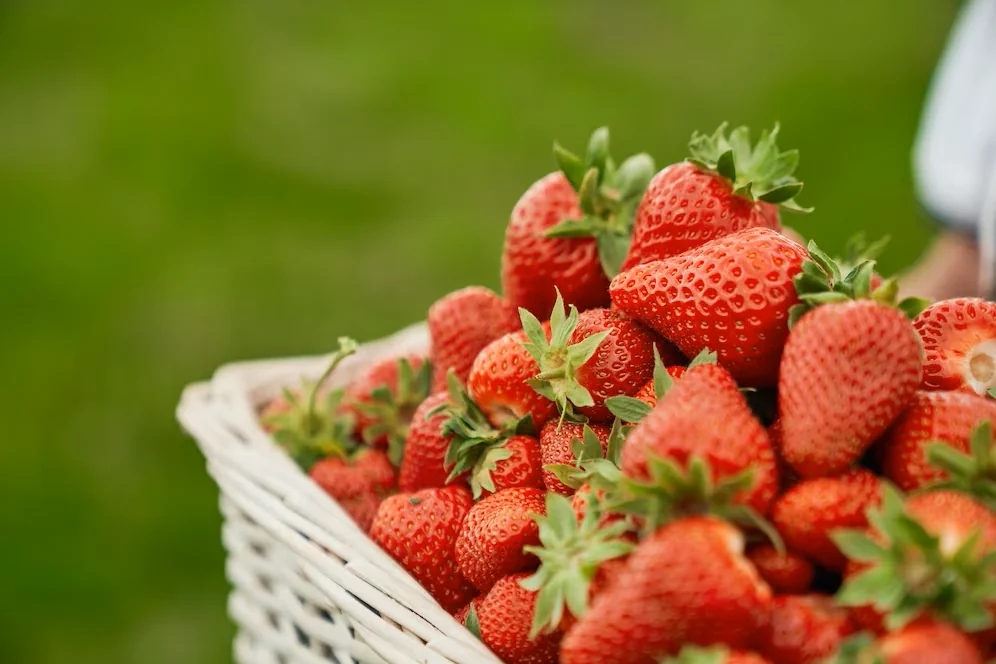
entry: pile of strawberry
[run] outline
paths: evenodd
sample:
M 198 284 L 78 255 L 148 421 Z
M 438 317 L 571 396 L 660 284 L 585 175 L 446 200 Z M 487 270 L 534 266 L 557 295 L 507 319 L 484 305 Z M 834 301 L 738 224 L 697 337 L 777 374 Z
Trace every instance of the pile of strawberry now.
M 615 164 L 608 155 L 606 130 L 596 131 L 583 159 L 555 145 L 560 169 L 530 186 L 511 213 L 502 260 L 503 296 L 474 286 L 444 296 L 429 309 L 430 355 L 391 358 L 372 365 L 343 390 L 325 390 L 323 381 L 356 345 L 345 339 L 322 380 L 286 391 L 260 414 L 265 427 L 332 497 L 442 605 L 508 664 L 581 664 L 881 662 L 979 663 L 996 654 L 996 462 L 991 425 L 996 413 L 996 304 L 976 299 L 897 302 L 897 283 L 876 274 L 874 261 L 856 251 L 836 262 L 811 243 L 807 249 L 780 230 L 779 207 L 798 211 L 797 151 L 778 151 L 773 130 L 751 144 L 746 128 L 694 136 L 690 159 L 657 172 L 646 154 Z

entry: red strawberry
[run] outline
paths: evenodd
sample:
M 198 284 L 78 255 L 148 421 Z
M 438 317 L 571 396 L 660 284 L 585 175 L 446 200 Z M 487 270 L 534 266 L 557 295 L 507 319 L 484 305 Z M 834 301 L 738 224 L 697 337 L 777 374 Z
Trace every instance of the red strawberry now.
M 884 491 L 882 507 L 871 514 L 868 521 L 875 526 L 862 530 L 840 530 L 833 534 L 834 541 L 851 560 L 844 585 L 836 597 L 839 605 L 857 608 L 853 616 L 868 628 L 877 629 L 883 614 L 886 629 L 897 629 L 915 620 L 928 618 L 946 621 L 968 631 L 988 630 L 982 641 L 992 641 L 996 593 L 992 581 L 996 563 L 996 515 L 966 495 L 950 491 L 936 491 L 910 497 L 905 504 L 896 490 L 888 487 Z
M 754 652 L 738 651 L 733 651 L 720 647 L 701 648 L 694 646 L 684 646 L 679 654 L 673 657 L 657 658 L 658 664 L 771 664 L 768 660 Z
M 561 664 L 652 664 L 660 656 L 678 652 L 684 644 L 706 645 L 723 644 L 736 648 L 746 647 L 755 638 L 755 633 L 769 618 L 771 592 L 742 554 L 744 543 L 741 533 L 728 523 L 715 518 L 698 517 L 681 519 L 665 526 L 642 541 L 631 555 L 619 578 L 596 598 L 590 609 L 567 634 L 561 646 Z
M 447 419 L 447 414 L 440 412 L 432 413 L 449 402 L 449 395 L 445 391 L 432 395 L 423 401 L 413 414 L 405 444 L 404 454 L 398 477 L 398 488 L 404 492 L 412 492 L 420 489 L 440 487 L 460 480 L 447 481 L 453 464 L 446 465 L 445 461 L 452 437 L 443 432 L 443 426 Z
M 584 430 L 586 426 L 593 432 L 601 446 L 604 454 L 607 449 L 611 428 L 603 425 L 585 425 L 568 422 L 561 424 L 555 421 L 551 421 L 544 426 L 540 435 L 540 443 L 542 459 L 544 483 L 547 491 L 553 492 L 563 495 L 570 495 L 574 493 L 574 489 L 564 484 L 548 466 L 555 465 L 575 466 L 576 460 L 573 442 L 582 440 Z
M 680 467 L 690 468 L 693 458 L 706 463 L 712 471 L 712 481 L 733 478 L 747 471 L 752 472 L 752 484 L 737 494 L 735 501 L 753 508 L 760 515 L 767 513 L 779 485 L 773 450 L 763 427 L 754 417 L 729 373 L 719 365 L 703 364 L 689 369 L 662 398 L 657 406 L 630 432 L 622 449 L 621 466 L 626 475 L 637 480 L 649 480 L 654 475 L 651 460 L 669 461 Z
M 518 313 L 514 306 L 487 288 L 476 286 L 471 286 L 453 292 L 436 301 L 429 309 L 427 320 L 430 340 L 430 356 L 433 369 L 432 393 L 446 390 L 446 377 L 449 370 L 454 370 L 459 381 L 466 382 L 475 357 L 489 343 L 507 333 L 521 329 Z
M 801 479 L 798 474 L 785 460 L 782 451 L 782 430 L 780 420 L 776 420 L 766 429 L 775 452 L 777 464 L 782 490 L 786 490 L 798 483 Z
M 831 597 L 817 594 L 805 595 L 785 595 L 775 597 L 772 604 L 771 620 L 761 631 L 762 646 L 758 649 L 774 664 L 807 664 L 821 662 L 835 653 L 843 640 L 858 629 L 846 610 L 835 605 Z
M 522 582 L 529 576 L 521 573 L 504 576 L 496 581 L 486 595 L 473 603 L 481 640 L 504 662 L 527 664 L 557 664 L 559 647 L 563 634 L 558 631 L 532 637 L 530 631 L 537 603 L 537 592 L 523 588 Z
M 847 527 L 863 527 L 868 523 L 866 513 L 869 507 L 877 506 L 881 502 L 882 484 L 878 477 L 868 471 L 855 469 L 841 476 L 815 479 L 803 481 L 788 490 L 777 499 L 771 511 L 772 521 L 789 547 L 807 556 L 821 565 L 833 570 L 842 571 L 847 560 L 831 539 L 830 534 L 837 529 Z
M 367 443 L 386 450 L 395 466 L 401 463 L 404 442 L 414 409 L 428 396 L 431 382 L 431 366 L 424 358 L 416 355 L 411 355 L 404 357 L 390 357 L 373 364 L 353 379 L 346 391 L 343 406 L 355 415 L 358 430 Z
M 707 348 L 717 352 L 719 363 L 728 369 L 740 383 L 756 387 L 774 386 L 777 381 L 779 362 L 788 331 L 789 311 L 798 301 L 791 279 L 801 270 L 807 251 L 777 232 L 766 228 L 755 228 L 714 240 L 677 256 L 637 266 L 617 276 L 609 287 L 613 301 L 624 312 L 648 325 L 674 344 L 689 358 Z
M 493 453 L 489 461 L 493 461 L 495 467 L 490 470 L 491 479 L 494 487 L 493 491 L 485 489 L 482 493 L 483 497 L 505 489 L 521 487 L 544 489 L 544 474 L 540 441 L 533 436 L 517 435 L 508 438 L 502 447 L 504 453 L 497 455 Z
M 918 342 L 909 322 L 900 311 L 871 300 L 827 304 L 805 314 L 793 329 L 785 346 L 779 385 L 779 409 L 782 433 L 782 455 L 802 477 L 817 477 L 838 474 L 854 464 L 907 406 L 912 398 L 920 377 L 920 351 Z
M 757 569 L 761 577 L 776 593 L 791 594 L 802 594 L 809 590 L 813 582 L 814 572 L 812 564 L 804 557 L 792 551 L 779 552 L 772 544 L 757 544 L 748 548 L 746 556 Z
M 578 412 L 590 421 L 609 422 L 613 417 L 605 403 L 606 399 L 619 396 L 631 396 L 653 375 L 655 334 L 622 313 L 604 309 L 595 309 L 580 313 L 572 305 L 570 315 L 565 312 L 563 300 L 559 294 L 550 318 L 551 332 L 548 341 L 540 322 L 529 312 L 522 312 L 523 329 L 531 340 L 525 346 L 538 365 L 540 371 L 530 382 L 534 389 L 557 404 L 558 411 L 573 418 Z
M 952 626 L 936 622 L 911 625 L 879 639 L 871 651 L 879 656 L 878 660 L 870 659 L 866 661 L 880 661 L 884 664 L 983 664 L 983 656 L 967 635 Z
M 381 503 L 370 531 L 370 538 L 394 558 L 447 610 L 453 612 L 468 602 L 476 594 L 476 590 L 462 575 L 457 565 L 455 554 L 455 545 L 462 524 L 473 504 L 472 496 L 466 487 L 453 486 L 391 496 Z
M 339 457 L 330 457 L 320 460 L 310 469 L 310 478 L 338 502 L 363 531 L 368 532 L 382 499 L 395 488 L 395 469 L 382 451 L 362 450 L 352 460 Z
M 514 207 L 506 232 L 502 261 L 502 286 L 508 301 L 539 316 L 545 316 L 553 305 L 558 287 L 568 303 L 584 309 L 608 305 L 607 289 L 609 277 L 617 272 L 628 245 L 634 208 L 654 170 L 653 161 L 646 154 L 632 157 L 615 170 L 608 156 L 608 131 L 602 127 L 592 135 L 585 161 L 555 145 L 555 154 L 562 172 L 552 173 L 532 185 Z
M 803 186 L 790 176 L 798 163 L 798 151 L 779 153 L 775 142 L 778 132 L 777 126 L 770 133 L 765 131 L 755 148 L 750 145 L 749 130 L 745 127 L 736 128 L 728 138 L 725 123 L 711 137 L 695 133 L 689 144 L 692 160 L 668 166 L 652 179 L 637 211 L 631 248 L 623 265 L 623 269 L 676 255 L 723 236 L 754 227 L 763 227 L 779 230 L 778 203 L 799 211 L 792 199 Z
M 916 393 L 911 404 L 890 429 L 880 443 L 883 474 L 905 491 L 910 491 L 944 478 L 948 473 L 928 462 L 926 451 L 931 443 L 941 442 L 960 452 L 969 452 L 969 443 L 974 429 L 983 421 L 996 422 L 996 400 L 959 392 L 921 392 Z
M 556 405 L 550 400 L 536 392 L 528 383 L 539 371 L 539 367 L 524 346 L 529 340 L 523 330 L 499 338 L 484 348 L 475 360 L 466 387 L 475 401 L 493 424 L 501 427 L 531 415 L 534 426 L 538 429 L 556 414 Z
M 921 387 L 926 390 L 960 390 L 985 396 L 989 389 L 996 387 L 996 303 L 976 298 L 960 298 L 936 302 L 920 313 L 914 321 L 914 326 L 922 342 L 925 354 Z
M 545 514 L 544 491 L 533 488 L 522 487 L 506 489 L 482 499 L 468 513 L 456 542 L 456 559 L 462 574 L 482 592 L 487 592 L 500 577 L 534 567 L 538 561 L 534 556 L 523 551 L 523 547 L 539 544 L 538 526 L 533 519 L 533 514 Z

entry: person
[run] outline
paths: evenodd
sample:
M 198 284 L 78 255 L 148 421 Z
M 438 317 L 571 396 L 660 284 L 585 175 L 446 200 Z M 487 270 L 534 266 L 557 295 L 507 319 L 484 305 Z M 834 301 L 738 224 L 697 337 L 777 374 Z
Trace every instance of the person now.
M 937 299 L 964 296 L 996 297 L 996 0 L 968 0 L 961 9 L 931 83 L 913 151 L 913 170 L 917 197 L 926 212 L 942 226 L 941 231 L 917 263 L 901 279 L 903 292 Z

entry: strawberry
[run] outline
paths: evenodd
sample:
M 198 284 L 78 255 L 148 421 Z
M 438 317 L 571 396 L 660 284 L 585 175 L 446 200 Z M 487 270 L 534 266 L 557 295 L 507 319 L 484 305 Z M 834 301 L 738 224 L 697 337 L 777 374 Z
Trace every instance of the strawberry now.
M 877 628 L 875 613 L 884 614 L 884 626 L 892 631 L 922 617 L 943 620 L 968 631 L 992 630 L 996 598 L 996 515 L 966 495 L 950 491 L 935 491 L 914 496 L 905 502 L 895 489 L 885 487 L 881 508 L 869 512 L 869 528 L 862 530 L 840 530 L 833 534 L 833 540 L 851 560 L 845 582 L 836 598 L 839 605 L 859 608 L 854 616 L 864 625 Z
M 609 290 L 613 301 L 623 312 L 648 325 L 674 344 L 689 358 L 708 348 L 717 353 L 719 362 L 742 384 L 755 387 L 774 386 L 777 381 L 779 362 L 788 331 L 789 310 L 799 302 L 791 281 L 801 269 L 807 251 L 777 232 L 766 228 L 755 228 L 713 240 L 679 255 L 633 267 L 614 278 Z
M 659 657 L 678 652 L 684 644 L 704 645 L 724 644 L 738 649 L 750 645 L 756 630 L 769 619 L 771 592 L 743 555 L 744 540 L 740 532 L 728 523 L 711 517 L 693 517 L 674 521 L 642 540 L 630 557 L 616 581 L 596 597 L 590 609 L 568 632 L 561 646 L 561 664 L 652 664 Z
M 773 601 L 770 622 L 762 628 L 760 652 L 774 664 L 815 664 L 834 654 L 845 638 L 856 631 L 857 627 L 845 609 L 836 606 L 831 597 L 817 594 L 776 596 Z
M 654 170 L 653 161 L 646 155 L 638 155 L 627 160 L 616 169 L 608 155 L 608 130 L 602 127 L 592 135 L 584 161 L 555 144 L 554 151 L 561 170 L 546 176 L 533 184 L 516 204 L 507 228 L 502 258 L 502 285 L 505 296 L 514 305 L 541 317 L 551 310 L 558 288 L 568 303 L 582 310 L 607 305 L 608 279 L 617 272 L 628 248 L 634 210 Z
M 551 467 L 559 465 L 574 466 L 576 459 L 574 448 L 575 441 L 581 441 L 586 431 L 590 431 L 600 445 L 603 453 L 607 450 L 611 428 L 603 425 L 588 425 L 566 422 L 561 425 L 557 422 L 551 421 L 544 426 L 540 434 L 540 441 L 543 469 L 543 478 L 546 490 L 564 495 L 572 495 L 575 489 L 563 483 Z
M 936 302 L 920 313 L 913 322 L 922 343 L 925 356 L 924 361 L 921 388 L 927 390 L 959 390 L 985 396 L 988 390 L 996 386 L 996 303 L 976 298 L 960 298 Z
M 660 664 L 772 664 L 766 659 L 755 652 L 733 651 L 720 647 L 701 648 L 694 646 L 684 646 L 677 656 L 657 659 Z
M 813 566 L 806 558 L 792 551 L 785 551 L 779 552 L 777 548 L 770 544 L 760 543 L 747 548 L 746 556 L 755 567 L 762 578 L 776 593 L 791 594 L 802 594 L 809 590 L 812 585 L 814 574 Z
M 557 664 L 559 647 L 563 634 L 559 630 L 541 635 L 530 634 L 533 616 L 537 609 L 538 597 L 536 592 L 525 588 L 524 583 L 527 573 L 504 576 L 496 581 L 486 595 L 473 602 L 473 616 L 469 612 L 465 623 L 503 662 L 527 664 Z
M 452 370 L 449 375 L 448 397 L 427 412 L 434 421 L 442 420 L 438 434 L 449 443 L 441 456 L 439 445 L 433 444 L 433 464 L 448 469 L 447 482 L 462 478 L 469 482 L 475 500 L 501 490 L 516 487 L 544 488 L 540 442 L 532 435 L 534 431 L 529 416 L 499 428 L 491 424 L 484 412 L 460 384 Z
M 790 548 L 803 554 L 828 569 L 841 571 L 846 563 L 846 559 L 831 539 L 831 533 L 840 528 L 853 528 L 864 527 L 867 523 L 866 510 L 881 503 L 882 484 L 878 477 L 866 470 L 856 469 L 839 476 L 802 481 L 786 491 L 776 500 L 771 512 L 772 521 Z
M 445 391 L 432 395 L 423 401 L 414 412 L 404 446 L 404 453 L 398 476 L 398 488 L 405 493 L 427 488 L 443 487 L 447 484 L 460 482 L 457 478 L 449 479 L 450 471 L 445 462 L 446 454 L 450 446 L 452 436 L 445 434 L 442 429 L 447 419 L 446 413 L 438 412 L 439 407 L 449 404 L 449 394 Z
M 428 396 L 431 382 L 431 365 L 422 357 L 415 355 L 402 357 L 390 357 L 374 363 L 354 378 L 346 389 L 343 406 L 355 415 L 358 429 L 366 443 L 387 451 L 392 463 L 400 466 L 404 443 L 412 415 L 417 406 Z
M 537 430 L 556 414 L 556 404 L 537 392 L 528 383 L 539 371 L 539 366 L 524 346 L 529 340 L 524 331 L 507 334 L 492 342 L 479 353 L 471 369 L 466 388 L 474 400 L 494 425 L 501 427 L 530 416 Z
M 656 481 L 654 465 L 665 464 L 676 468 L 667 475 L 681 474 L 681 468 L 691 471 L 695 461 L 710 469 L 711 481 L 727 480 L 739 482 L 739 478 L 747 478 L 746 487 L 735 494 L 735 502 L 749 507 L 761 515 L 766 514 L 777 491 L 778 481 L 773 450 L 763 427 L 754 417 L 729 373 L 717 364 L 703 364 L 690 368 L 662 398 L 656 407 L 629 433 L 621 454 L 621 466 L 625 475 L 639 481 Z M 689 498 L 702 499 L 693 493 L 688 496 L 673 496 L 677 501 L 672 507 L 682 508 L 681 502 Z M 694 483 L 687 488 L 694 489 Z
M 449 612 L 456 611 L 475 595 L 476 591 L 460 572 L 455 557 L 455 545 L 462 524 L 474 502 L 469 490 L 462 485 L 394 495 L 384 500 L 379 507 L 370 530 L 370 538 L 395 559 L 405 569 Z
M 529 569 L 537 564 L 536 556 L 523 551 L 523 547 L 539 544 L 539 528 L 532 515 L 545 513 L 544 491 L 527 487 L 504 489 L 485 498 L 470 509 L 456 541 L 456 560 L 463 575 L 482 592 L 487 592 L 500 577 Z
M 522 326 L 531 341 L 525 346 L 538 365 L 539 373 L 528 383 L 540 394 L 555 402 L 559 412 L 574 419 L 579 413 L 590 421 L 611 422 L 612 416 L 605 404 L 607 398 L 618 396 L 631 396 L 652 377 L 654 366 L 654 343 L 657 335 L 622 313 L 604 309 L 594 309 L 579 313 L 572 304 L 569 316 L 565 312 L 563 300 L 559 293 L 550 319 L 551 333 L 548 341 L 540 322 L 528 311 L 522 310 Z
M 837 475 L 853 465 L 909 404 L 919 382 L 922 356 L 917 338 L 907 318 L 922 306 L 922 301 L 910 299 L 894 304 L 898 285 L 893 278 L 871 291 L 872 260 L 863 263 L 844 276 L 837 264 L 810 242 L 810 260 L 806 261 L 794 284 L 801 302 L 791 313 L 792 331 L 786 343 L 780 369 L 778 407 L 782 437 L 781 455 L 803 478 Z
M 622 536 L 630 529 L 627 523 L 619 521 L 603 524 L 599 502 L 588 501 L 583 519 L 577 520 L 571 501 L 559 494 L 547 493 L 545 503 L 545 514 L 534 517 L 539 528 L 540 545 L 526 547 L 526 552 L 536 555 L 541 564 L 534 574 L 523 581 L 523 587 L 538 592 L 537 605 L 531 634 L 549 633 L 570 625 L 587 611 L 590 600 L 611 584 L 621 571 L 621 559 L 633 549 L 633 543 Z
M 358 451 L 350 460 L 342 457 L 328 457 L 318 461 L 312 467 L 309 474 L 313 481 L 334 498 L 364 532 L 369 531 L 378 508 L 384 497 L 396 488 L 396 471 L 383 451 L 366 449 Z
M 892 426 L 879 444 L 883 474 L 905 491 L 911 491 L 944 478 L 947 474 L 942 468 L 932 465 L 927 459 L 927 451 L 931 443 L 940 442 L 954 450 L 967 453 L 973 430 L 982 422 L 987 420 L 996 423 L 996 401 L 961 392 L 929 392 L 917 391 L 909 407 Z M 987 452 L 990 441 L 985 441 Z
M 835 664 L 956 664 L 983 664 L 984 658 L 970 638 L 953 626 L 938 621 L 923 621 L 912 624 L 872 642 L 865 634 L 853 637 L 843 644 L 836 659 L 832 660 Z
M 521 329 L 517 310 L 513 305 L 485 287 L 471 286 L 453 292 L 436 301 L 429 309 L 427 319 L 430 342 L 430 355 L 433 372 L 432 393 L 446 391 L 446 377 L 449 370 L 454 370 L 458 379 L 464 383 L 467 379 L 473 362 L 478 353 L 489 343 L 507 333 Z
M 803 186 L 791 176 L 798 162 L 798 151 L 779 152 L 775 142 L 779 130 L 777 125 L 770 133 L 765 130 L 756 146 L 751 146 L 747 127 L 738 127 L 727 137 L 725 123 L 711 136 L 694 133 L 689 144 L 691 160 L 669 166 L 654 176 L 637 210 L 631 247 L 623 264 L 623 269 L 681 254 L 714 239 L 753 227 L 779 229 L 778 204 L 794 210 L 802 210 L 792 200 Z
M 798 474 L 785 460 L 782 451 L 782 429 L 780 420 L 777 419 L 768 426 L 767 431 L 773 447 L 775 451 L 779 477 L 781 481 L 781 489 L 786 490 L 798 483 L 801 479 Z

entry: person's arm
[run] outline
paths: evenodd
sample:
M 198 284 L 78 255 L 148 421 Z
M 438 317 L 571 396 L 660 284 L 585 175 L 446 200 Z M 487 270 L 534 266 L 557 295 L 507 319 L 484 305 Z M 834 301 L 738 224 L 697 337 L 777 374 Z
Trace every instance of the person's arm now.
M 970 295 L 991 295 L 995 280 L 996 258 L 996 0 L 969 0 L 961 11 L 935 75 L 925 108 L 914 152 L 914 172 L 918 198 L 928 213 L 944 227 L 940 235 L 903 281 L 904 292 L 940 298 Z

